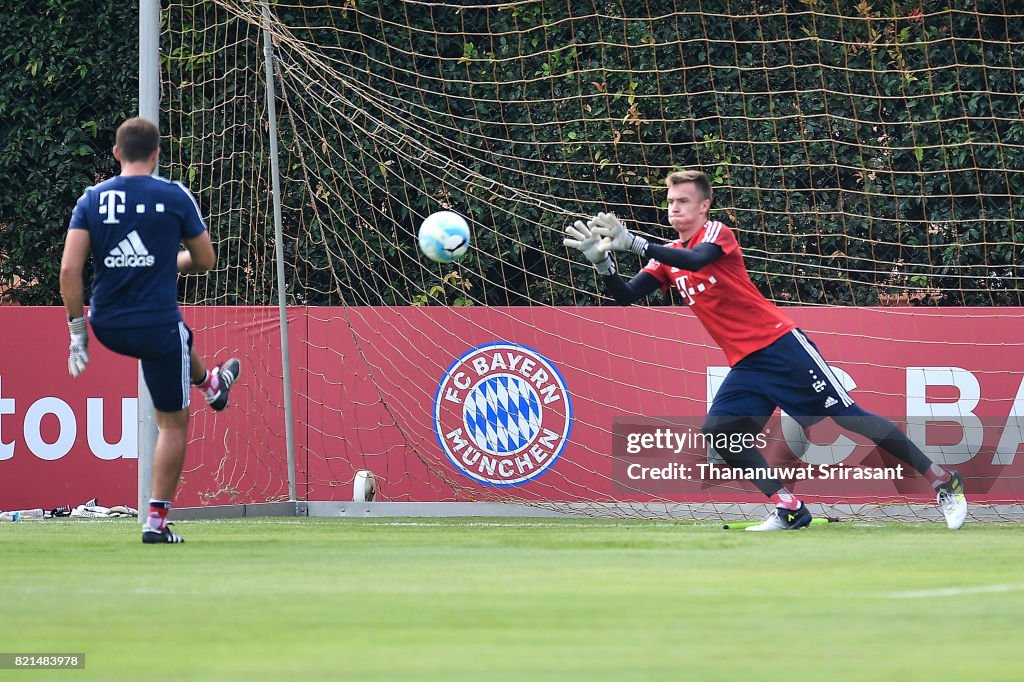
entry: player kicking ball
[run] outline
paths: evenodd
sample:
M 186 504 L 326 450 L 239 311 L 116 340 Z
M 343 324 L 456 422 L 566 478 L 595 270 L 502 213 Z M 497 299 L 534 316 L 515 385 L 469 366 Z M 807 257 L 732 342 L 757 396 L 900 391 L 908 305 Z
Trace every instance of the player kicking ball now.
M 668 219 L 679 238 L 666 245 L 651 244 L 641 236 L 630 233 L 616 215 L 602 212 L 586 223 L 579 221 L 566 229 L 565 246 L 577 249 L 596 267 L 608 292 L 622 305 L 629 305 L 659 289 L 676 288 L 707 331 L 724 351 L 731 369 L 716 395 L 703 426 L 703 432 L 717 439 L 725 435 L 729 442 L 743 442 L 743 434 L 757 435 L 778 406 L 806 428 L 827 417 L 843 428 L 862 435 L 924 476 L 932 485 L 949 529 L 961 528 L 969 511 L 961 476 L 934 463 L 891 422 L 858 406 L 834 375 L 814 345 L 779 308 L 762 296 L 748 275 L 736 236 L 726 224 L 708 219 L 713 193 L 707 177 L 699 171 L 673 172 L 666 178 Z M 810 524 L 812 516 L 806 506 L 776 478 L 762 477 L 752 481 L 777 507 L 764 522 L 746 529 L 752 531 L 796 530 Z M 755 447 L 736 452 L 720 453 L 729 466 L 766 472 L 769 464 Z M 631 252 L 650 261 L 628 282 L 617 273 L 609 251 Z
M 121 174 L 87 189 L 77 202 L 70 222 L 61 263 L 60 286 L 68 317 L 70 337 L 68 368 L 72 378 L 84 372 L 89 361 L 87 324 L 84 315 L 84 265 L 91 254 L 94 270 L 89 316 L 93 333 L 109 350 L 138 359 L 156 411 L 158 431 L 153 458 L 152 497 L 141 540 L 146 544 L 181 543 L 185 541 L 168 527 L 167 517 L 178 486 L 186 452 L 191 384 L 197 386 L 212 409 L 219 411 L 229 406 L 229 392 L 240 373 L 240 360 L 232 358 L 208 372 L 193 345 L 192 331 L 185 325 L 177 302 L 177 274 L 206 272 L 216 263 L 212 242 L 194 197 L 181 183 L 153 176 L 159 152 L 159 133 L 154 123 L 142 118 L 132 118 L 118 128 L 113 152 L 121 167 Z

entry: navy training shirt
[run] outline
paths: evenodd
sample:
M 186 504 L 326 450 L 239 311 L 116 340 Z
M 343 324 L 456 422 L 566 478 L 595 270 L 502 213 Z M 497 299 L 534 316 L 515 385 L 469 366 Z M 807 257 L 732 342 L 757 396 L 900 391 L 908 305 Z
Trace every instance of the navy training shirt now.
M 92 323 L 102 327 L 137 327 L 182 320 L 177 301 L 177 257 L 181 240 L 199 236 L 207 229 L 195 199 L 182 183 L 155 176 L 123 176 L 119 175 L 86 189 L 77 202 L 68 228 L 89 230 L 94 270 L 89 316 Z

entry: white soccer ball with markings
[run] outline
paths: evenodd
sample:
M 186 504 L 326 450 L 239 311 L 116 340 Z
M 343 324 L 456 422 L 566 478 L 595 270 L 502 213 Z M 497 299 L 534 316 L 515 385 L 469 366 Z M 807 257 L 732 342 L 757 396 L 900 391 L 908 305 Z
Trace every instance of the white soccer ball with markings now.
M 420 249 L 425 256 L 434 262 L 447 263 L 459 259 L 467 253 L 470 245 L 470 229 L 465 219 L 458 214 L 451 211 L 440 211 L 427 216 L 422 223 L 418 235 Z

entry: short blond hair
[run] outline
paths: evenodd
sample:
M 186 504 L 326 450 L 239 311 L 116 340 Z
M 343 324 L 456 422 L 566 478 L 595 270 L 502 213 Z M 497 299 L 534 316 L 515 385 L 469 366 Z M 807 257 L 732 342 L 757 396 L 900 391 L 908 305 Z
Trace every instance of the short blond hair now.
M 692 183 L 697 186 L 705 200 L 712 200 L 713 192 L 710 182 L 707 177 L 703 172 L 694 170 L 687 170 L 683 171 L 676 171 L 669 174 L 666 179 L 666 186 L 671 187 L 679 184 Z

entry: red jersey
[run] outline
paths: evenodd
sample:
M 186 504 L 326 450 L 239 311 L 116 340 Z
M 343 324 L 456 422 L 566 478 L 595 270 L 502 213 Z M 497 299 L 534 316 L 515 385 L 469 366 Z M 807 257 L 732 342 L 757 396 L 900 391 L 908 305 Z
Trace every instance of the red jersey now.
M 725 352 L 729 365 L 733 366 L 746 356 L 769 345 L 797 326 L 777 307 L 763 296 L 752 282 L 745 267 L 741 251 L 734 233 L 729 227 L 719 221 L 708 221 L 685 243 L 680 239 L 665 245 L 669 248 L 692 248 L 701 243 L 713 243 L 721 248 L 723 255 L 717 260 L 695 272 L 667 266 L 652 258 L 643 270 L 661 281 L 663 290 L 675 286 L 709 334 Z

